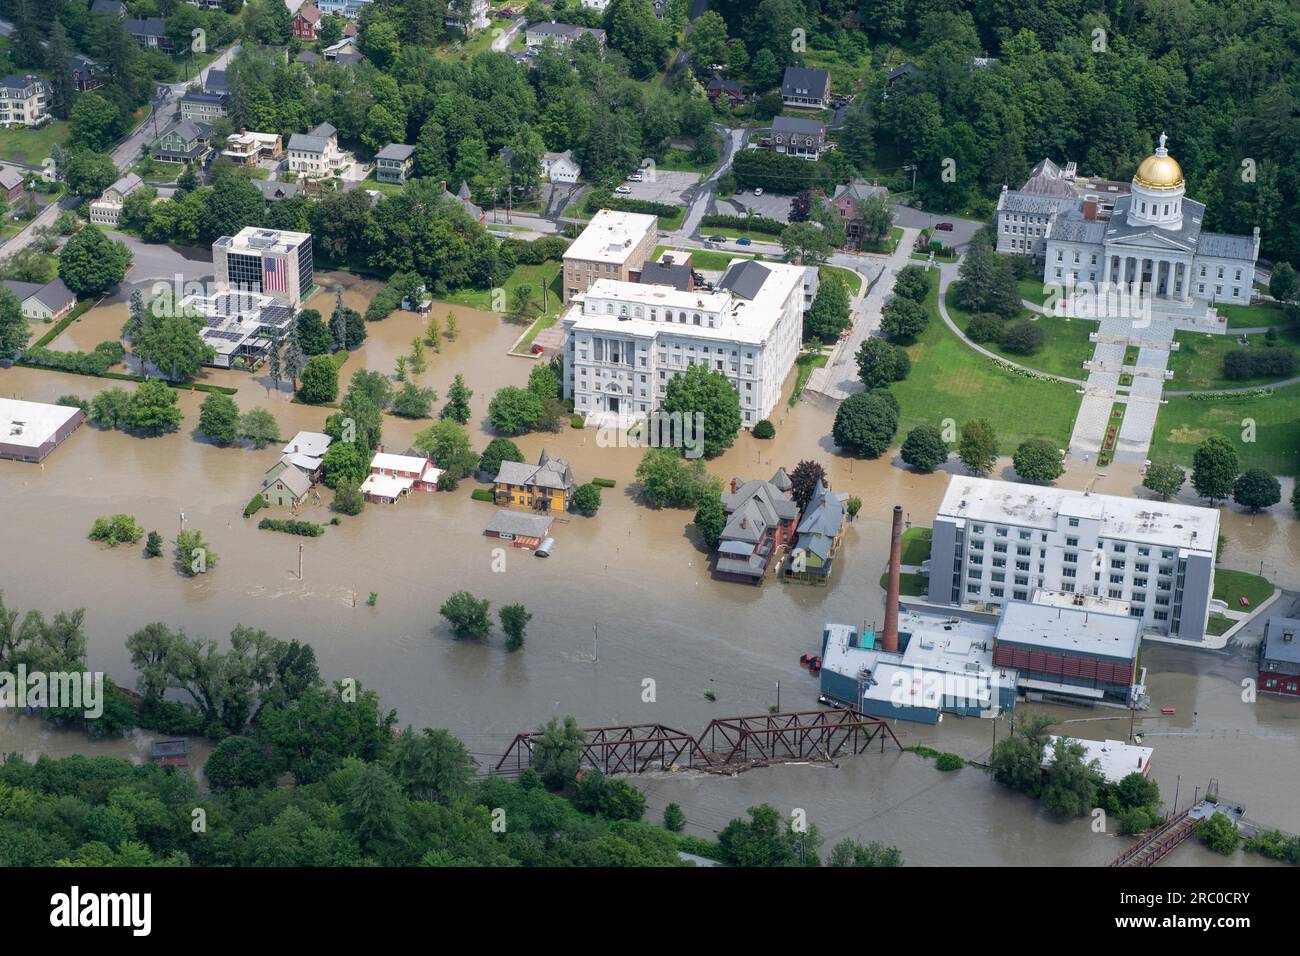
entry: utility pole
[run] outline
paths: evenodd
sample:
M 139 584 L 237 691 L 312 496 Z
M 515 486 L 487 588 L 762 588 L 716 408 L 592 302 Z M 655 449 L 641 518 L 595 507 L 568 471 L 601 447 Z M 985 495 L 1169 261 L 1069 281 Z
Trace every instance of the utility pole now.
M 593 647 L 592 662 L 594 663 L 598 662 L 598 655 L 597 651 L 598 645 L 598 623 L 593 623 Z
M 179 519 L 180 525 L 179 530 L 183 532 L 185 528 L 185 513 L 181 511 L 179 515 Z
M 780 710 L 780 682 L 778 679 L 775 683 L 776 689 L 776 710 L 779 714 Z
M 300 542 L 298 546 L 299 568 L 299 574 L 300 582 L 303 578 L 304 545 Z

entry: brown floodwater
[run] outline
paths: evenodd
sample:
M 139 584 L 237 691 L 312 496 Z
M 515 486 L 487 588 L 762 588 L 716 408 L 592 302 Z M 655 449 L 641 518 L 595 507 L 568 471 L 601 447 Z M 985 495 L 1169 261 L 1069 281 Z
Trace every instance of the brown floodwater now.
M 629 488 L 641 449 L 598 447 L 592 428 L 515 439 L 530 459 L 543 449 L 569 460 L 579 481 L 614 479 L 596 518 L 562 517 L 552 530 L 559 547 L 549 560 L 507 549 L 504 568 L 494 572 L 496 540 L 481 536 L 494 506 L 469 499 L 470 481 L 453 493 L 411 496 L 392 506 L 373 505 L 314 540 L 257 530 L 241 513 L 279 449 L 216 448 L 193 435 L 203 393 L 180 394 L 185 421 L 179 433 L 150 439 L 82 427 L 41 466 L 0 460 L 0 585 L 8 606 L 45 611 L 85 606 L 90 666 L 133 684 L 124 638 L 153 620 L 223 642 L 236 622 L 312 643 L 327 678 L 354 677 L 377 690 L 406 723 L 449 727 L 487 764 L 513 737 L 554 715 L 573 713 L 583 725 L 657 722 L 696 733 L 714 716 L 764 712 L 779 697 L 783 710 L 816 706 L 816 681 L 798 666 L 799 654 L 817 650 L 824 620 L 879 622 L 891 508 L 901 503 L 911 523 L 927 525 L 946 488 L 947 475 L 915 476 L 892 461 L 853 461 L 832 455 L 829 413 L 807 401 L 775 413 L 776 440 L 762 442 L 746 434 L 707 467 L 723 479 L 761 477 L 810 457 L 825 464 L 833 487 L 862 497 L 863 511 L 849 529 L 829 588 L 767 581 L 761 588 L 711 580 L 687 510 L 650 510 L 633 501 Z M 807 786 L 810 817 L 832 832 L 878 817 L 897 832 L 890 838 L 916 863 L 949 858 L 943 835 L 965 833 L 970 863 L 1000 861 L 1007 827 L 1056 860 L 1085 863 L 1109 854 L 1037 814 L 972 770 L 944 776 L 912 757 L 874 756 L 829 769 L 768 769 L 729 779 L 680 777 L 646 783 L 653 797 L 685 787 L 706 817 L 719 819 L 760 799 L 782 805 Z M 1294 703 L 1210 708 L 1204 698 L 1237 695 L 1245 658 L 1153 647 L 1145 662 L 1169 667 L 1150 679 L 1156 706 L 1179 706 L 1166 736 L 1154 736 L 1156 775 L 1168 799 L 1181 772 L 1185 791 L 1217 775 L 1223 794 L 1246 804 L 1251 817 L 1297 832 L 1299 811 L 1282 797 L 1300 786 Z M 521 327 L 491 313 L 436 303 L 434 313 L 445 330 L 448 309 L 456 313 L 461 331 L 415 380 L 437 390 L 439 408 L 457 371 L 474 390 L 470 428 L 479 449 L 489 440 L 486 405 L 498 387 L 524 384 L 534 360 L 508 354 Z M 137 548 L 105 550 L 85 538 L 95 516 L 125 511 L 172 539 L 183 511 L 187 527 L 201 529 L 219 559 L 211 573 L 192 580 L 178 576 L 167 560 L 144 560 Z M 1256 570 L 1261 559 L 1278 583 L 1300 588 L 1300 522 L 1225 513 L 1226 565 Z M 499 605 L 521 601 L 533 615 L 523 651 L 506 653 L 499 634 L 484 643 L 453 640 L 437 613 L 447 595 L 464 588 Z M 301 429 L 319 430 L 331 410 L 294 404 L 265 377 L 211 370 L 205 380 L 238 387 L 237 404 L 271 409 L 286 437 Z M 400 312 L 368 327 L 368 339 L 343 367 L 341 381 L 362 366 L 389 374 L 426 324 L 422 317 Z M 87 398 L 120 382 L 17 368 L 0 372 L 0 394 L 46 402 L 71 391 Z M 969 757 L 988 747 L 988 723 L 948 720 L 935 729 L 899 724 L 904 744 L 930 739 Z M 96 307 L 61 335 L 56 347 L 85 349 L 120 332 L 126 308 L 121 301 Z M 379 284 L 322 273 L 322 290 L 309 304 L 328 315 L 339 282 L 348 306 L 363 311 Z M 1138 473 L 1112 467 L 1102 479 L 1089 469 L 1073 469 L 1061 484 L 1132 494 Z M 385 447 L 402 452 L 428 423 L 385 419 Z M 1071 729 L 1085 737 L 1124 737 L 1127 727 L 1092 721 Z M 324 505 L 305 508 L 303 517 L 324 523 L 332 515 Z M 642 701 L 645 680 L 654 680 L 654 703 Z M 305 545 L 303 581 L 298 579 L 298 543 Z M 45 745 L 28 734 L 24 750 Z

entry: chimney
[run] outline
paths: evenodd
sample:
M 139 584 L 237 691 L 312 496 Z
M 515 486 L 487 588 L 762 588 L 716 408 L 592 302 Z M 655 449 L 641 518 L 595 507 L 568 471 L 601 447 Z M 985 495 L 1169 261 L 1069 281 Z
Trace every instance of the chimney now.
M 1082 208 L 1083 218 L 1087 221 L 1094 221 L 1097 219 L 1098 205 L 1096 201 L 1089 200 L 1084 202 Z
M 882 647 L 885 652 L 898 652 L 898 623 L 900 588 L 901 544 L 903 513 L 902 507 L 896 505 L 893 510 L 885 619 Z

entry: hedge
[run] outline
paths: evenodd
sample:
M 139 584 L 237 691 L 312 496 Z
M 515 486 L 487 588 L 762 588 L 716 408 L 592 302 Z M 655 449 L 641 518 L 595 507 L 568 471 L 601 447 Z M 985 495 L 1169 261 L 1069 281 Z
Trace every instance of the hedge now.
M 569 244 L 565 239 L 557 236 L 545 236 L 532 241 L 509 237 L 501 240 L 499 247 L 501 252 L 513 257 L 513 261 L 519 265 L 540 265 L 547 261 L 560 261 Z
M 472 490 L 471 497 L 473 500 L 490 503 L 494 501 L 494 495 L 492 490 L 484 488 L 481 488 Z
M 751 217 L 724 215 L 705 215 L 702 220 L 702 228 L 712 227 L 745 230 L 751 232 L 761 233 L 780 236 L 788 225 L 772 218 L 760 216 Z
M 614 488 L 616 484 L 615 480 L 606 478 L 593 478 L 590 483 L 602 488 Z
M 311 522 L 287 519 L 283 520 L 272 519 L 268 517 L 261 520 L 257 527 L 262 530 L 273 530 L 293 534 L 312 537 L 320 536 L 324 530 L 322 526 Z
M 253 497 L 245 508 L 243 514 L 246 519 L 267 506 L 267 502 L 260 492 Z
M 593 190 L 584 202 L 584 211 L 591 215 L 603 208 L 619 211 L 667 217 L 675 216 L 680 211 L 680 207 L 664 203 L 617 196 L 606 190 Z
M 1272 376 L 1280 378 L 1292 375 L 1300 368 L 1300 360 L 1294 351 L 1278 348 L 1266 348 L 1262 349 L 1239 349 L 1230 351 L 1225 354 L 1223 363 L 1224 377 L 1228 379 L 1243 379 L 1267 376 Z
M 50 349 L 43 346 L 31 346 L 23 352 L 23 361 L 31 365 L 91 376 L 102 376 L 114 365 L 122 361 L 126 351 L 119 341 L 107 340 L 98 344 L 92 352 L 63 351 Z

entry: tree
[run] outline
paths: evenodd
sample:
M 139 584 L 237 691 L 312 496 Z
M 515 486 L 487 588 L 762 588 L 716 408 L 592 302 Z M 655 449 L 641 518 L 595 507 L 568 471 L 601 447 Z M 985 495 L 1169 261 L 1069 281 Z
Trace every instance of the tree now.
M 0 287 L 0 357 L 13 358 L 27 347 L 31 333 L 28 321 L 22 312 L 21 305 L 16 296 L 6 287 Z
M 714 64 L 726 64 L 728 56 L 728 30 L 726 22 L 716 11 L 709 10 L 693 22 L 687 37 L 686 47 L 695 70 L 702 75 L 706 74 Z
M 493 438 L 484 450 L 478 464 L 478 470 L 486 478 L 494 480 L 500 470 L 500 466 L 503 461 L 523 462 L 524 458 L 523 453 L 514 442 L 504 438 Z
M 894 213 L 891 204 L 883 195 L 872 195 L 858 203 L 864 245 L 880 248 L 893 229 Z
M 1186 476 L 1182 468 L 1167 462 L 1153 462 L 1147 469 L 1143 479 L 1143 486 L 1157 494 L 1163 502 L 1178 494 L 1184 484 Z
M 91 224 L 84 227 L 72 236 L 64 247 L 59 260 L 59 276 L 79 298 L 96 296 L 119 284 L 124 278 L 132 260 L 131 253 L 123 243 L 109 239 L 97 226 Z
M 1046 715 L 1035 714 L 1016 718 L 1010 735 L 998 741 L 993 750 L 990 762 L 995 780 L 1004 785 L 1033 797 L 1039 796 L 1042 785 L 1042 774 L 1041 763 L 1048 740 L 1052 719 Z
M 1300 281 L 1294 268 L 1287 262 L 1280 262 L 1275 265 L 1271 274 L 1268 288 L 1271 296 L 1275 299 L 1284 303 L 1293 302 L 1300 298 Z
M 806 316 L 807 336 L 818 338 L 824 341 L 833 341 L 845 329 L 850 325 L 851 302 L 846 285 L 836 273 L 829 273 L 821 282 L 811 307 Z
M 233 235 L 246 226 L 261 226 L 265 215 L 266 199 L 258 188 L 251 180 L 238 175 L 219 178 L 205 194 L 205 199 L 199 221 L 199 239 L 204 242 L 210 242 L 223 235 Z
M 318 310 L 312 309 L 304 309 L 298 315 L 295 326 L 295 338 L 305 356 L 313 356 L 327 354 L 332 351 L 334 340 L 330 329 L 324 322 Z
M 234 789 L 254 789 L 271 783 L 278 774 L 265 748 L 252 738 L 241 736 L 231 736 L 222 740 L 214 749 L 204 767 L 204 775 L 212 789 L 218 793 Z
M 965 422 L 961 427 L 958 445 L 958 457 L 972 474 L 981 476 L 989 473 L 996 462 L 998 453 L 996 436 L 990 423 L 982 418 Z
M 155 435 L 176 430 L 183 419 L 183 414 L 177 406 L 176 392 L 158 379 L 152 379 L 141 383 L 132 395 L 126 417 L 126 427 L 133 431 Z
M 669 415 L 681 415 L 683 421 L 694 421 L 700 423 L 697 433 L 702 435 L 703 453 L 711 458 L 732 445 L 741 426 L 741 414 L 738 393 L 723 373 L 711 370 L 703 365 L 692 365 L 684 373 L 674 376 L 669 383 L 661 407 L 663 412 Z
M 499 390 L 489 403 L 488 416 L 494 427 L 505 435 L 517 435 L 530 430 L 537 424 L 542 415 L 542 401 L 534 392 L 513 386 L 506 386 Z
M 533 738 L 533 766 L 545 787 L 553 792 L 571 787 L 579 770 L 585 737 L 572 715 L 566 715 L 562 722 L 554 716 L 538 731 L 539 735 Z
M 157 531 L 150 531 L 147 536 L 144 552 L 145 557 L 150 558 L 158 557 L 162 555 L 163 538 Z
M 332 358 L 326 355 L 315 355 L 309 359 L 302 373 L 302 383 L 298 393 L 300 400 L 307 404 L 324 404 L 332 402 L 338 397 L 338 370 Z
M 892 341 L 913 342 L 926 328 L 930 317 L 924 307 L 911 299 L 896 297 L 883 308 L 881 328 L 884 335 Z
M 363 848 L 381 855 L 395 851 L 406 837 L 407 825 L 404 818 L 405 806 L 401 789 L 393 776 L 377 764 L 363 763 L 348 793 L 342 820 L 353 832 L 358 842 Z
M 962 262 L 959 271 L 959 280 L 954 291 L 955 303 L 964 311 L 972 313 L 987 312 L 1006 317 L 1017 315 L 1021 310 L 1021 300 L 1013 265 L 1009 259 L 998 254 L 987 244 L 975 243 Z
M 296 335 L 291 335 L 285 346 L 282 359 L 282 370 L 296 392 L 299 377 L 304 369 L 307 362 L 307 358 L 300 346 Z
M 209 571 L 217 565 L 217 555 L 209 546 L 198 529 L 186 529 L 179 532 L 175 540 L 175 566 L 182 575 L 190 577 Z
M 440 613 L 452 628 L 456 637 L 461 638 L 471 637 L 482 640 L 488 637 L 492 629 L 492 623 L 489 615 L 490 603 L 487 599 L 477 599 L 470 593 L 462 590 L 453 593 L 441 606 Z
M 781 232 L 780 241 L 784 251 L 784 257 L 787 262 L 795 261 L 804 265 L 813 265 L 825 261 L 834 252 L 830 236 L 820 223 L 808 221 L 791 223 Z
M 72 153 L 64 169 L 65 180 L 70 189 L 80 197 L 96 196 L 115 181 L 118 176 L 116 165 L 110 156 L 86 150 L 77 150 Z
M 331 506 L 333 510 L 346 515 L 357 515 L 364 509 L 364 497 L 360 490 L 359 484 L 355 480 L 345 479 L 337 482 Z
M 75 97 L 69 113 L 71 120 L 68 143 L 73 147 L 99 152 L 108 148 L 117 137 L 122 128 L 118 108 L 97 92 L 89 91 Z
M 889 403 L 880 391 L 859 393 L 851 396 L 842 403 L 837 411 L 831 435 L 837 446 L 849 454 L 861 457 L 878 458 L 888 449 L 893 440 L 898 424 L 898 409 Z
M 796 833 L 792 821 L 785 818 L 776 810 L 765 803 L 748 809 L 750 819 L 734 818 L 718 833 L 718 845 L 725 862 L 735 866 L 756 867 L 816 866 L 819 862 L 817 852 L 821 839 L 815 826 L 809 825 L 806 832 Z
M 1026 355 L 1033 354 L 1041 347 L 1045 337 L 1042 328 L 1032 320 L 1020 320 L 1006 323 L 1002 331 L 1000 343 L 1007 352 Z
M 847 837 L 834 845 L 826 861 L 827 867 L 902 867 L 902 856 L 898 848 L 884 845 L 876 841 L 865 844 L 861 844 Z
M 1211 816 L 1198 822 L 1195 831 L 1197 838 L 1213 851 L 1228 856 L 1235 851 L 1239 838 L 1236 825 L 1227 814 L 1217 811 Z
M 895 277 L 894 294 L 920 303 L 924 301 L 928 293 L 930 284 L 929 272 L 924 267 L 916 265 L 908 265 L 901 269 Z
M 1095 759 L 1088 763 L 1084 762 L 1085 749 L 1082 743 L 1058 736 L 1053 746 L 1053 756 L 1048 769 L 1048 778 L 1042 792 L 1043 803 L 1052 814 L 1061 819 L 1083 816 L 1096 806 L 1098 791 L 1103 781 Z
M 206 436 L 215 444 L 223 446 L 231 444 L 237 439 L 239 431 L 239 410 L 234 400 L 224 394 L 212 393 L 206 397 L 201 405 L 198 426 L 198 431 Z
M 463 425 L 468 422 L 470 415 L 470 408 L 469 401 L 474 392 L 465 384 L 462 374 L 457 373 L 447 393 L 448 400 L 442 412 L 442 416 Z
M 765 47 L 756 52 L 751 61 L 750 76 L 756 90 L 765 91 L 775 86 L 781 75 L 783 67 L 777 61 L 772 51 Z
M 132 515 L 121 513 L 107 517 L 100 517 L 96 519 L 88 536 L 92 540 L 107 544 L 110 548 L 123 543 L 134 544 L 145 534 Z
M 444 470 L 438 482 L 442 489 L 450 491 L 455 489 L 459 481 L 465 477 L 475 468 L 479 458 L 471 449 L 469 435 L 465 427 L 451 419 L 444 419 L 417 433 L 414 439 L 414 447 L 431 458 L 437 466 Z
M 911 361 L 906 351 L 900 346 L 894 345 L 881 338 L 869 337 L 864 339 L 855 357 L 859 372 L 859 377 L 868 390 L 887 387 L 894 382 L 904 380 L 911 371 Z
M 572 506 L 575 511 L 586 516 L 593 516 L 598 510 L 601 504 L 601 487 L 591 483 L 580 485 L 575 491 L 572 497 Z
M 1232 492 L 1237 477 L 1241 471 L 1237 454 L 1228 440 L 1218 435 L 1212 435 L 1199 445 L 1193 455 L 1192 484 L 1198 495 L 1209 500 L 1212 504 L 1217 501 L 1227 499 Z
M 1281 488 L 1278 479 L 1263 469 L 1251 468 L 1236 478 L 1233 490 L 1233 498 L 1236 503 L 1248 508 L 1253 515 L 1281 501 Z
M 531 284 L 521 283 L 512 290 L 508 308 L 508 315 L 524 324 L 530 323 L 535 317 L 540 308 L 533 297 L 533 290 Z
M 706 496 L 700 500 L 694 516 L 694 523 L 701 536 L 707 550 L 712 551 L 717 550 L 726 522 L 726 517 L 720 497 L 714 496 Z
M 1013 466 L 1017 474 L 1024 480 L 1041 484 L 1049 484 L 1061 475 L 1064 469 L 1060 452 L 1053 442 L 1043 439 L 1027 439 L 1017 448 L 1012 457 Z
M 108 388 L 95 397 L 91 402 L 90 420 L 93 425 L 104 428 L 128 428 L 131 404 L 131 393 L 121 388 Z
M 685 460 L 675 448 L 652 448 L 647 450 L 636 470 L 635 477 L 639 485 L 638 493 L 641 500 L 651 508 L 673 507 L 682 508 L 694 507 L 707 497 L 720 495 L 720 481 L 708 473 L 702 459 Z
M 947 461 L 949 450 L 938 429 L 930 425 L 918 425 L 909 432 L 900 450 L 903 461 L 921 473 L 930 473 Z
M 527 389 L 543 401 L 559 399 L 561 390 L 560 374 L 550 363 L 535 365 L 530 371 L 527 385 Z
M 49 82 L 51 90 L 51 111 L 57 119 L 65 119 L 69 117 L 76 91 L 75 85 L 69 63 L 73 51 L 69 47 L 65 30 L 61 21 L 56 15 L 51 22 L 44 63 L 50 77 Z
M 510 651 L 518 650 L 525 642 L 526 626 L 533 616 L 520 604 L 510 604 L 500 608 L 498 614 L 502 627 L 507 639 L 506 646 Z
M 430 416 L 432 405 L 436 398 L 436 392 L 431 388 L 423 388 L 408 381 L 396 394 L 393 400 L 391 410 L 394 415 L 407 418 L 426 418 Z
M 629 71 L 633 78 L 644 79 L 660 69 L 668 51 L 668 39 L 651 5 L 643 0 L 612 0 L 606 13 L 604 24 L 609 36 L 609 45 L 626 57 Z
M 474 762 L 462 742 L 444 729 L 425 728 L 418 735 L 408 726 L 395 740 L 388 758 L 388 768 L 410 799 L 447 805 L 467 795 L 474 775 Z
M 359 485 L 369 473 L 370 448 L 356 442 L 336 441 L 331 443 L 322 459 L 323 479 L 326 486 L 337 489 L 342 483 L 349 482 Z
M 202 326 L 202 319 L 175 313 L 168 304 L 155 301 L 154 312 L 163 311 L 162 315 L 153 314 L 147 317 L 142 329 L 132 341 L 132 353 L 142 361 L 150 364 L 171 381 L 181 381 L 193 378 L 207 362 L 211 362 L 215 351 L 198 334 Z
M 274 417 L 268 410 L 261 408 L 254 408 L 240 417 L 238 428 L 239 437 L 252 443 L 253 447 L 259 450 L 265 448 L 267 444 L 280 440 L 278 425 Z
M 801 511 L 808 506 L 816 492 L 825 482 L 825 472 L 823 466 L 813 460 L 801 460 L 790 473 L 791 491 L 793 499 Z

